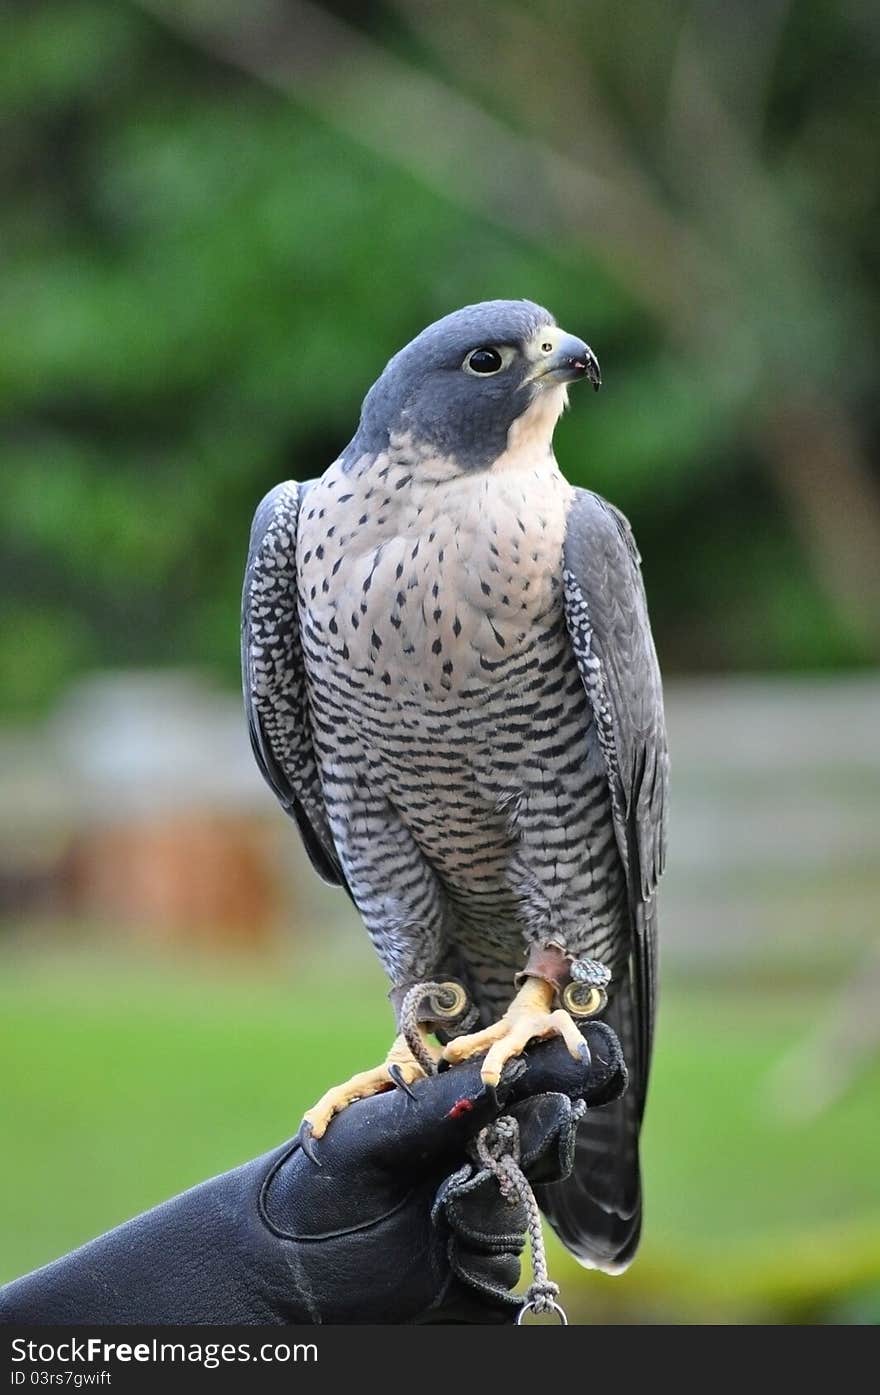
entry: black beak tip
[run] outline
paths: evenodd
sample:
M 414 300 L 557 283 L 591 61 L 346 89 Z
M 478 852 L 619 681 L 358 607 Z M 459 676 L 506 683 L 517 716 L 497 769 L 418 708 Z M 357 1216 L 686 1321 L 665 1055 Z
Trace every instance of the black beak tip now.
M 572 358 L 570 362 L 572 369 L 576 370 L 580 376 L 588 379 L 596 392 L 600 389 L 602 382 L 598 360 L 589 348 L 582 357 Z

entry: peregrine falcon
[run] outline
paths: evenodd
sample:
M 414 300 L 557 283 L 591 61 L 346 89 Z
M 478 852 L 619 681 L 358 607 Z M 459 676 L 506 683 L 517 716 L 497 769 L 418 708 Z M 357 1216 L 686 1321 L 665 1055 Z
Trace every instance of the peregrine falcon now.
M 461 309 L 429 326 L 393 357 L 366 396 L 354 439 L 317 480 L 281 483 L 260 503 L 254 519 L 244 587 L 243 630 L 244 688 L 252 745 L 262 773 L 298 827 L 312 864 L 324 879 L 349 891 L 387 974 L 396 1013 L 411 985 L 441 978 L 464 986 L 480 1029 L 443 1033 L 439 1022 L 421 1025 L 435 1061 L 484 1054 L 481 1077 L 489 1086 L 533 1038 L 561 1035 L 574 1056 L 586 1050 L 577 1020 L 600 1011 L 622 1039 L 631 1085 L 622 1100 L 588 1116 L 579 1129 L 574 1169 L 568 1180 L 538 1189 L 542 1208 L 568 1248 L 585 1264 L 618 1273 L 635 1253 L 642 1219 L 638 1146 L 650 1061 L 656 994 L 656 889 L 664 864 L 667 755 L 661 684 L 634 539 L 625 516 L 597 494 L 570 485 L 559 471 L 551 439 L 573 381 L 601 382 L 597 360 L 587 344 L 560 329 L 550 313 L 530 301 L 490 301 Z M 396 1082 L 410 1088 L 425 1073 L 399 1034 L 385 1062 L 327 1093 L 305 1117 L 312 1139 L 320 1138 L 335 1112 Z

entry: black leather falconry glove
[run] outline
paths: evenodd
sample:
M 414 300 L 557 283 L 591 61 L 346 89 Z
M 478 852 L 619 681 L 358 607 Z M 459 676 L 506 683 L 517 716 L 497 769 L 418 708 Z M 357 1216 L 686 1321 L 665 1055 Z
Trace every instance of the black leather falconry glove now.
M 507 1112 L 519 1121 L 521 1167 L 532 1181 L 561 1179 L 571 1167 L 574 1140 L 573 1099 L 595 1108 L 621 1095 L 627 1081 L 619 1044 L 609 1027 L 592 1021 L 583 1031 L 591 1053 L 590 1064 L 576 1063 L 559 1039 L 535 1045 L 504 1075 L 496 1093 L 481 1086 L 478 1061 L 469 1061 L 414 1085 L 412 1099 L 401 1088 L 355 1103 L 336 1118 L 316 1148 L 317 1166 L 295 1141 L 179 1196 L 0 1291 L 0 1320 L 18 1324 L 135 1324 L 502 1323 L 514 1320 L 522 1301 L 509 1293 L 518 1280 L 525 1225 L 524 1208 L 502 1198 L 496 1178 L 472 1160 L 472 1143 L 482 1128 Z

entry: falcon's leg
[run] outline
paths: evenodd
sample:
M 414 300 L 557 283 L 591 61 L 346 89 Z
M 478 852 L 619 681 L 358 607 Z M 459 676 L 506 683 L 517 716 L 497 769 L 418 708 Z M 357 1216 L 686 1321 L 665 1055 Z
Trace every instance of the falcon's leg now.
M 588 1048 L 571 1015 L 562 1008 L 554 1010 L 555 986 L 542 978 L 528 976 L 512 1003 L 500 1021 L 480 1031 L 452 1039 L 444 1049 L 444 1059 L 453 1063 L 487 1052 L 481 1071 L 481 1078 L 486 1085 L 497 1085 L 504 1065 L 508 1060 L 521 1054 L 531 1039 L 561 1036 L 573 1057 L 581 1061 L 589 1059 Z
M 355 741 L 336 757 L 340 775 L 327 789 L 327 811 L 335 846 L 350 890 L 392 986 L 392 1001 L 406 991 L 405 987 L 434 978 L 433 969 L 443 962 L 446 909 L 441 887 L 431 867 L 413 837 L 383 793 L 382 784 Z M 401 1034 L 396 1038 L 384 1062 L 327 1091 L 304 1117 L 303 1138 L 321 1139 L 333 1117 L 353 1102 L 400 1085 L 404 1089 L 426 1075 Z M 440 1048 L 427 1041 L 427 1029 L 416 1027 L 431 1060 L 441 1060 Z M 343 713 L 338 715 L 340 728 L 346 725 Z
M 347 1081 L 328 1090 L 304 1116 L 305 1132 L 312 1138 L 321 1139 L 332 1117 L 356 1100 L 378 1094 L 399 1084 L 404 1088 L 425 1077 L 425 1071 L 415 1059 L 402 1034 L 397 1036 L 384 1061 L 381 1065 L 354 1075 Z M 419 1028 L 425 1050 L 436 1062 L 442 1058 L 442 1050 L 427 1039 L 427 1032 Z

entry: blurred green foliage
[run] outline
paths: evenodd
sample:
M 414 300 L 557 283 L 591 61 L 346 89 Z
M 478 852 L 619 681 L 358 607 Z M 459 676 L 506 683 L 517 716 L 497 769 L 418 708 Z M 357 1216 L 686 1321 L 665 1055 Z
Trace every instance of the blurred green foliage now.
M 869 344 L 878 319 L 876 64 L 878 26 L 868 7 L 803 0 L 785 7 L 767 62 L 757 135 L 762 196 L 739 201 L 737 220 L 711 196 L 711 139 L 705 166 L 663 136 L 657 117 L 674 106 L 679 52 L 697 10 L 719 31 L 704 67 L 745 130 L 741 89 L 727 93 L 739 62 L 719 6 L 509 6 L 513 59 L 529 64 L 514 23 L 532 17 L 570 49 L 669 210 L 687 208 L 735 281 L 744 334 L 703 328 L 700 353 L 682 348 L 674 315 L 664 320 L 625 253 L 562 234 L 554 244 L 467 207 L 334 127 L 307 101 L 277 93 L 137 5 L 97 0 L 16 0 L 0 16 L 0 179 L 4 188 L 0 355 L 3 485 L 0 507 L 0 707 L 23 714 L 43 710 L 75 673 L 96 665 L 170 663 L 208 665 L 235 681 L 238 592 L 250 516 L 259 496 L 279 478 L 319 474 L 353 433 L 361 398 L 390 354 L 428 321 L 469 300 L 524 295 L 547 304 L 565 325 L 589 337 L 602 362 L 607 389 L 595 403 L 579 396 L 558 434 L 558 454 L 569 477 L 607 493 L 631 515 L 643 550 L 660 649 L 667 668 L 777 668 L 866 663 L 877 651 L 832 584 L 844 565 L 803 528 L 791 500 L 809 496 L 809 480 L 790 493 L 766 463 L 753 429 L 754 403 L 799 382 L 812 401 L 828 378 L 870 458 L 878 427 Z M 431 75 L 481 94 L 410 26 L 407 5 L 327 6 Z M 540 92 L 518 106 L 486 81 L 485 104 L 527 137 L 544 138 Z M 844 555 L 847 515 L 828 535 Z M 795 249 L 790 227 L 801 227 L 810 254 Z

